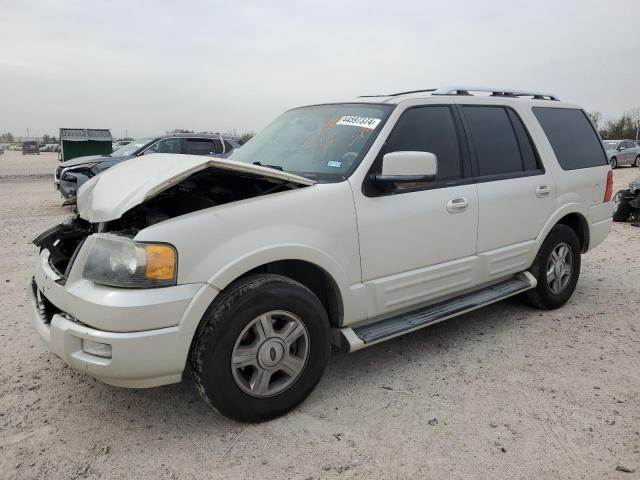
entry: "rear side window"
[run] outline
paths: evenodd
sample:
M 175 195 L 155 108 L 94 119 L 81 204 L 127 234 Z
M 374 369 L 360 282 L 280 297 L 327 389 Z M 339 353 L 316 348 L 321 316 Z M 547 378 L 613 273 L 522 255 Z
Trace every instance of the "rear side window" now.
M 478 166 L 478 176 L 484 176 L 515 174 L 538 170 L 537 156 L 522 122 L 515 112 L 503 107 L 489 106 L 463 106 L 464 116 L 470 131 L 473 146 L 475 150 Z
M 583 111 L 579 109 L 573 109 L 542 107 L 534 107 L 533 112 L 540 123 L 553 149 L 560 166 L 565 170 L 570 170 L 607 165 L 607 159 L 599 138 L 592 125 Z
M 417 151 L 430 152 L 436 155 L 438 163 L 438 168 L 436 180 L 456 179 L 462 177 L 461 154 L 456 129 L 450 108 L 446 106 L 428 106 L 408 109 L 398 121 L 387 141 L 385 153 L 389 153 L 397 151 Z
M 222 148 L 221 144 L 219 140 L 189 138 L 190 139 L 186 139 L 186 153 L 194 155 L 210 155 L 222 153 Z

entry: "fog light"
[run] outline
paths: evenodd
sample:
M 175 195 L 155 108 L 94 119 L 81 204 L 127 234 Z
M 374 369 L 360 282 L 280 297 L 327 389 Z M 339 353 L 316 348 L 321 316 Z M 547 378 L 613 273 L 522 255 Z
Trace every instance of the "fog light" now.
M 104 358 L 112 358 L 112 346 L 109 344 L 100 343 L 84 339 L 82 339 L 82 348 L 83 352 L 96 356 Z

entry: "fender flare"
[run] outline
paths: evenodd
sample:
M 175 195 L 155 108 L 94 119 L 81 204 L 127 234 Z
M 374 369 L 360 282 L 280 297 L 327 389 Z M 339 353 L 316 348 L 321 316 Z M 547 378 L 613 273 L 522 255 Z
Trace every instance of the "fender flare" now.
M 553 227 L 564 217 L 571 214 L 576 214 L 580 218 L 582 225 L 585 230 L 585 243 L 583 248 L 583 252 L 588 249 L 590 234 L 590 227 L 587 218 L 587 209 L 582 204 L 573 202 L 564 205 L 555 211 L 549 216 L 540 233 L 536 238 L 536 245 L 535 252 L 538 252 L 542 244 Z

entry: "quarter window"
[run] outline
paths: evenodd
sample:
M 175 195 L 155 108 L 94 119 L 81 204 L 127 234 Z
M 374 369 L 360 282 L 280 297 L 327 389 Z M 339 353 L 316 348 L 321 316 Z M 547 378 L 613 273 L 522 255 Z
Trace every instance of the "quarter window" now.
M 565 170 L 569 170 L 607 165 L 608 161 L 597 133 L 583 111 L 579 109 L 544 107 L 534 107 L 533 112 L 540 123 L 552 147 L 560 166 Z

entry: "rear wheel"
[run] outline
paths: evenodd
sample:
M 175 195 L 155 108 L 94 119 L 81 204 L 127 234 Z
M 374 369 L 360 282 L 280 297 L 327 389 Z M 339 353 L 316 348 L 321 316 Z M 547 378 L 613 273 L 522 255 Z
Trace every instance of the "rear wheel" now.
M 628 220 L 631 215 L 633 211 L 633 207 L 629 203 L 629 201 L 625 194 L 629 190 L 622 190 L 618 191 L 612 199 L 614 205 L 613 220 L 617 222 L 624 222 Z
M 616 157 L 612 157 L 610 160 L 610 165 L 612 169 L 613 169 L 617 168 L 618 164 L 617 162 L 617 158 Z
M 559 224 L 553 228 L 543 243 L 534 261 L 531 271 L 537 281 L 537 287 L 524 293 L 525 301 L 538 308 L 545 309 L 555 309 L 566 303 L 574 292 L 580 272 L 581 258 L 581 252 L 579 240 L 574 230 L 565 225 Z
M 306 399 L 320 379 L 328 361 L 330 350 L 330 333 L 328 317 L 320 300 L 302 284 L 280 275 L 260 274 L 241 279 L 221 293 L 206 313 L 192 346 L 190 361 L 193 377 L 200 393 L 207 402 L 226 416 L 241 421 L 255 422 L 267 420 L 287 413 Z

